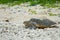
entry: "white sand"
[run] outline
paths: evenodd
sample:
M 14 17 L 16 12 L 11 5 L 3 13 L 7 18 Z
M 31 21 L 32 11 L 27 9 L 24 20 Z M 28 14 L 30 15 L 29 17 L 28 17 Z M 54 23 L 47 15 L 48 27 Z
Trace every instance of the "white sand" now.
M 56 8 L 52 8 L 48 9 L 49 8 L 44 9 L 43 7 L 38 5 L 36 6 L 20 5 L 17 5 L 12 7 L 8 7 L 0 5 L 0 40 L 60 40 L 60 24 L 58 25 L 57 23 L 57 25 L 59 28 L 53 28 L 39 29 L 28 29 L 24 28 L 23 22 L 26 20 L 28 20 L 32 18 L 37 18 L 42 19 L 47 18 L 51 20 L 52 21 L 56 22 L 56 23 L 60 22 L 60 17 L 58 16 L 49 16 L 48 14 L 51 10 L 51 12 L 56 14 L 60 14 L 60 9 Z M 31 10 L 36 11 L 37 14 L 32 14 L 32 12 L 28 10 Z M 6 19 L 10 20 L 8 21 L 10 22 L 5 22 Z

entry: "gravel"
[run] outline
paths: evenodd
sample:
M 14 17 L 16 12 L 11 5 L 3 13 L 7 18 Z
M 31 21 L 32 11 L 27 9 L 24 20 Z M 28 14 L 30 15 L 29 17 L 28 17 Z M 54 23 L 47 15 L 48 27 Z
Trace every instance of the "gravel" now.
M 60 17 L 58 16 L 49 16 L 49 14 L 47 13 L 52 12 L 54 14 L 55 13 L 56 14 L 60 14 L 60 9 L 58 8 L 46 8 L 46 9 L 43 7 L 39 5 L 33 6 L 29 6 L 29 4 L 25 5 L 26 4 L 23 5 L 22 3 L 21 5 L 17 5 L 15 6 L 9 7 L 5 5 L 4 6 L 0 5 L 0 40 L 60 40 L 60 28 L 60 24 L 57 24 L 57 25 L 59 28 L 52 28 L 38 29 L 28 29 L 30 28 L 26 29 L 25 26 L 24 28 L 23 21 L 28 20 L 32 18 L 36 18 L 43 19 L 47 18 L 57 23 L 60 22 Z M 36 11 L 37 14 L 35 14 L 31 12 L 32 11 Z M 6 20 L 9 20 L 9 22 L 4 21 Z M 30 11 L 28 10 L 32 10 Z
M 0 39 L 3 40 L 60 40 L 60 30 L 59 32 L 60 28 L 52 28 L 40 29 L 28 29 L 21 27 L 3 27 L 5 28 L 1 27 L 0 28 Z M 6 30 L 6 28 L 7 28 L 7 29 Z

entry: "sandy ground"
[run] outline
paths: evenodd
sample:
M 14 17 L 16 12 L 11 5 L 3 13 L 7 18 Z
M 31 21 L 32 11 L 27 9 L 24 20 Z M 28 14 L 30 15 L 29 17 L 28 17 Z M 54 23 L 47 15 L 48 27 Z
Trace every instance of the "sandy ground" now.
M 45 8 L 39 5 L 33 6 L 29 6 L 26 4 L 20 4 L 22 5 L 18 5 L 10 7 L 9 7 L 5 5 L 3 6 L 4 5 L 0 5 L 0 40 L 60 40 L 60 30 L 59 32 L 60 29 L 60 24 L 55 25 L 59 27 L 59 28 L 52 28 L 38 29 L 30 29 L 28 28 L 29 29 L 24 28 L 23 22 L 31 19 L 32 18 L 44 19 L 48 19 L 52 21 L 57 23 L 60 22 L 60 16 L 49 16 L 49 12 L 53 13 L 54 14 L 60 14 L 60 9 L 58 8 Z M 6 20 L 9 20 L 9 22 L 4 21 Z M 35 10 L 36 14 L 34 12 Z M 33 11 L 33 12 L 32 13 L 32 11 Z

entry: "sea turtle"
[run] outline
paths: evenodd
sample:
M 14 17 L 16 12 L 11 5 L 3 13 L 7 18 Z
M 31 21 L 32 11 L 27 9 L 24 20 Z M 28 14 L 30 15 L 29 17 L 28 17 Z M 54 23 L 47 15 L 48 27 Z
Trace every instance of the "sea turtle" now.
M 26 25 L 24 26 L 28 28 L 29 27 L 41 28 L 43 29 L 46 28 L 54 28 L 56 26 L 50 26 L 56 24 L 56 23 L 51 21 L 47 19 L 42 20 L 33 18 L 28 21 L 24 21 L 23 24 Z

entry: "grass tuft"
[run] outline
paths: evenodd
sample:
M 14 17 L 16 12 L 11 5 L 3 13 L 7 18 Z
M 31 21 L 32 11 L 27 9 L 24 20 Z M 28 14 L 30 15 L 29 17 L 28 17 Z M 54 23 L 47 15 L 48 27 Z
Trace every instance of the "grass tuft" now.
M 53 6 L 55 3 L 60 3 L 60 0 L 0 0 L 0 4 L 4 4 L 15 5 L 27 2 L 30 2 L 30 5 L 33 6 L 37 4 L 41 4 L 42 6 L 46 6 L 50 7 Z M 53 4 L 53 5 L 52 5 L 52 4 Z

